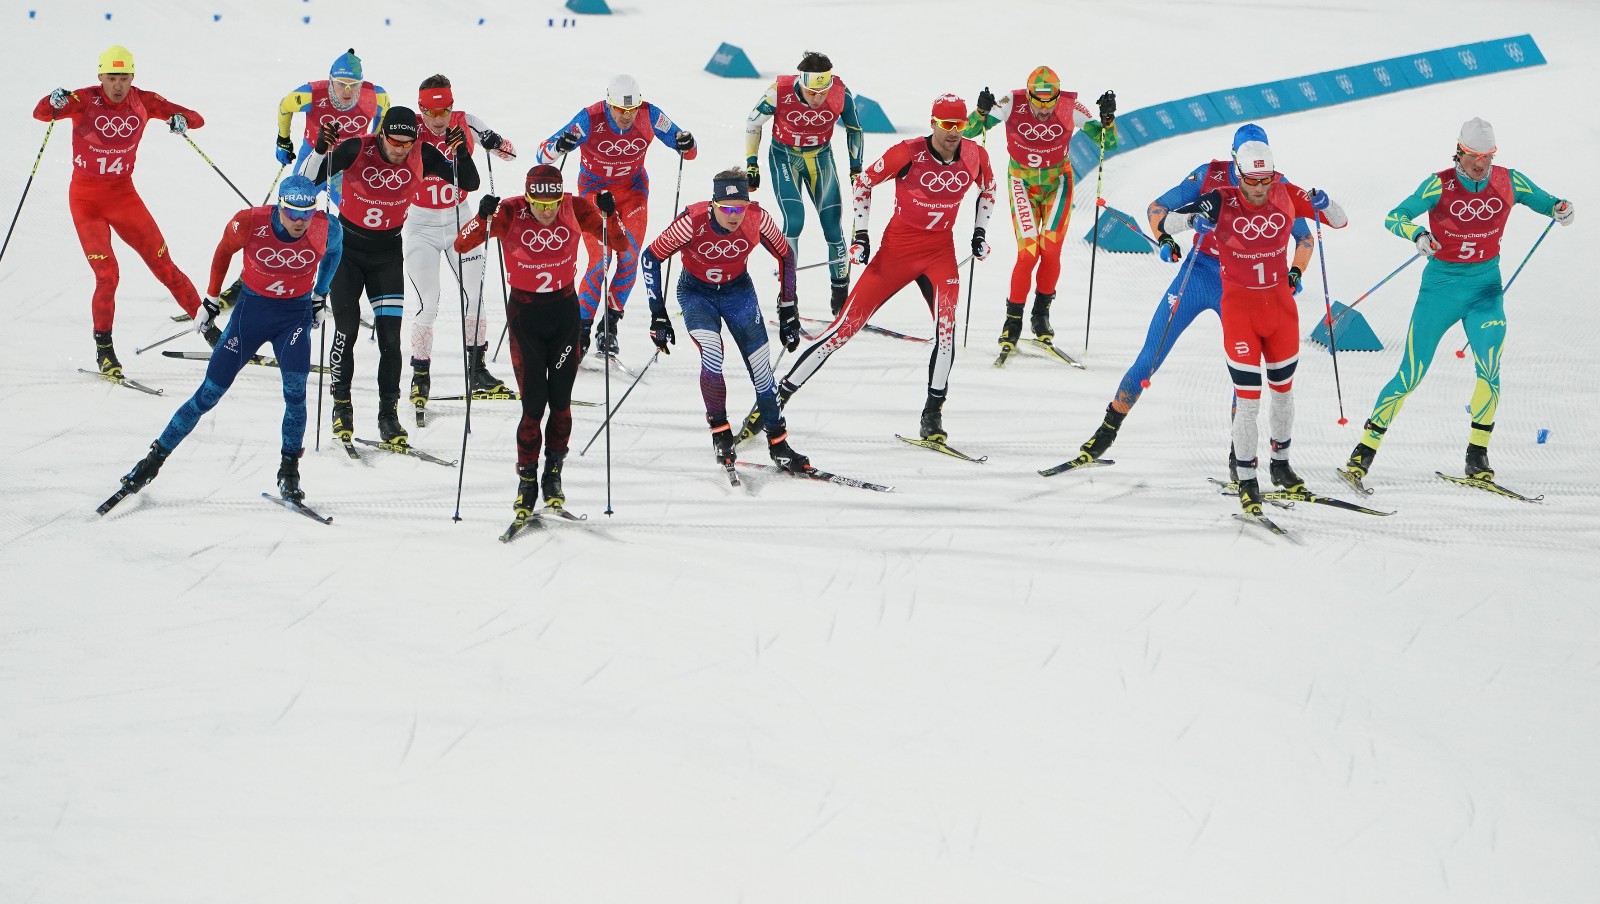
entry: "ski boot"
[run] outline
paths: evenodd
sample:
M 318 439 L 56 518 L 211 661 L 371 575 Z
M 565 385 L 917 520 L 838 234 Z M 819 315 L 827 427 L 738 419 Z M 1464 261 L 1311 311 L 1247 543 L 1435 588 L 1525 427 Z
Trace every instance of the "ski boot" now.
M 202 332 L 202 337 L 211 349 L 215 349 L 221 338 L 222 332 L 214 323 L 207 325 Z
M 565 498 L 561 482 L 561 473 L 564 461 L 564 455 L 547 454 L 541 478 L 541 487 L 544 500 L 547 506 L 560 509 L 563 505 Z
M 418 409 L 424 409 L 430 397 L 431 385 L 431 359 L 425 359 L 411 358 L 411 365 L 414 371 L 410 387 L 409 400 Z
M 726 468 L 732 468 L 736 459 L 736 444 L 734 435 L 726 419 L 711 422 L 712 438 L 716 462 Z
M 832 315 L 837 318 L 848 298 L 848 285 L 836 284 L 831 286 L 830 306 Z
M 592 343 L 592 320 L 582 320 L 581 324 L 579 346 L 580 355 L 586 355 L 590 350 Z
M 1022 318 L 1024 306 L 1020 303 L 1014 303 L 1007 301 L 1005 318 L 999 340 L 999 345 L 1002 351 L 1009 352 L 1014 351 L 1022 336 Z
M 237 279 L 217 297 L 220 312 L 225 312 L 231 309 L 237 302 L 243 286 L 242 279 Z
M 1376 455 L 1377 449 L 1362 442 L 1358 442 L 1353 449 L 1346 463 L 1345 469 L 1358 480 L 1364 479 L 1370 470 Z
M 1031 312 L 1031 328 L 1036 338 L 1049 344 L 1053 340 L 1054 332 L 1049 320 L 1049 311 L 1056 294 L 1036 293 Z
M 944 400 L 930 395 L 921 414 L 920 427 L 920 437 L 924 440 L 940 443 L 946 442 L 948 435 L 942 424 L 942 407 Z
M 1269 473 L 1272 483 L 1285 492 L 1292 493 L 1303 493 L 1307 492 L 1304 481 L 1295 473 L 1287 459 L 1281 459 L 1273 458 L 1269 464 Z
M 1465 466 L 1465 475 L 1469 478 L 1492 482 L 1494 478 L 1494 471 L 1490 464 L 1488 459 L 1486 446 L 1469 443 L 1466 453 Z
M 121 480 L 123 487 L 133 493 L 137 493 L 155 479 L 165 461 L 170 454 L 170 450 L 163 448 L 157 440 L 151 444 L 149 453 L 139 462 Z
M 336 439 L 342 443 L 348 445 L 353 441 L 353 406 L 351 397 L 347 389 L 343 398 L 340 397 L 338 391 L 334 391 L 332 395 L 332 432 Z
M 1238 482 L 1238 461 L 1234 452 L 1230 445 L 1228 460 L 1228 471 L 1230 484 L 1237 486 Z
M 1260 517 L 1263 511 L 1261 495 L 1257 478 L 1252 477 L 1238 481 L 1240 505 L 1245 515 Z
M 736 443 L 741 443 L 753 437 L 764 428 L 764 418 L 758 401 L 744 420 L 742 430 L 736 439 Z M 798 388 L 785 380 L 779 383 L 777 394 L 777 401 L 780 412 Z
M 480 399 L 505 397 L 509 392 L 505 384 L 493 375 L 486 368 L 487 344 L 478 346 L 466 346 L 466 352 L 469 363 L 469 374 L 471 390 L 474 398 Z
M 1103 421 L 1089 440 L 1080 447 L 1080 460 L 1084 461 L 1100 459 L 1116 439 L 1121 424 L 1126 416 L 1126 412 L 1118 412 L 1109 404 Z M 1017 324 L 1020 331 L 1020 318 Z
M 398 419 L 397 412 L 398 396 L 382 396 L 380 400 L 377 418 L 381 441 L 387 444 L 402 447 L 408 446 L 409 441 L 408 434 Z
M 100 373 L 104 376 L 111 379 L 121 379 L 123 375 L 123 370 L 114 350 L 111 331 L 94 331 L 96 347 L 97 366 Z
M 801 474 L 814 470 L 807 457 L 795 451 L 787 441 L 787 434 L 784 422 L 781 420 L 767 430 L 770 457 L 779 470 L 790 473 Z
M 606 310 L 605 321 L 601 328 L 598 339 L 598 350 L 603 354 L 615 356 L 619 353 L 619 346 L 617 333 L 622 314 L 621 310 Z
M 302 502 L 306 495 L 300 485 L 299 461 L 303 450 L 291 453 L 287 452 L 282 453 L 281 462 L 277 475 L 278 489 L 281 498 L 293 502 Z
M 540 490 L 539 485 L 537 464 L 518 465 L 517 471 L 519 480 L 517 497 L 514 502 L 514 517 L 519 522 L 524 522 L 531 518 L 538 504 Z

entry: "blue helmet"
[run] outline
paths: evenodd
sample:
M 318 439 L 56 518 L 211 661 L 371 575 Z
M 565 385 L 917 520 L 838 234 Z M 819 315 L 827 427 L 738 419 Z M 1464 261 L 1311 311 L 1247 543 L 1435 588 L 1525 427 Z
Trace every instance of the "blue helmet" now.
M 1232 150 L 1236 153 L 1242 144 L 1251 141 L 1258 141 L 1264 144 L 1270 144 L 1265 130 L 1255 123 L 1247 123 L 1237 129 L 1233 138 Z
M 282 180 L 278 190 L 279 207 L 286 208 L 291 219 L 307 219 L 316 209 L 318 189 L 315 183 L 304 175 L 294 174 Z
M 363 79 L 362 64 L 352 48 L 335 60 L 330 68 L 330 78 L 339 79 L 350 79 L 359 80 Z

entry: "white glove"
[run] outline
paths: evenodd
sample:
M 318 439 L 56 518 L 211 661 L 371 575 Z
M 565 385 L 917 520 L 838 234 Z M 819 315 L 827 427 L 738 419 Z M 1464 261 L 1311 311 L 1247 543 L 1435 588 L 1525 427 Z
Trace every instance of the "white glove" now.
M 329 310 L 325 295 L 321 295 L 313 294 L 311 298 L 312 303 L 313 327 L 319 327 L 323 325 L 328 318 Z
M 187 118 L 182 114 L 173 114 L 167 121 L 171 133 L 182 135 L 187 131 Z
M 57 88 L 52 91 L 49 97 L 49 102 L 53 108 L 59 110 L 64 108 L 67 104 L 70 98 L 71 94 L 67 89 L 61 88 Z
M 1418 233 L 1415 242 L 1419 252 L 1427 256 L 1431 257 L 1441 248 L 1440 244 L 1428 231 L 1424 230 Z
M 1560 201 L 1554 206 L 1552 215 L 1555 221 L 1565 227 L 1570 225 L 1575 215 L 1575 208 L 1571 201 Z
M 1162 227 L 1165 232 L 1171 235 L 1176 235 L 1194 228 L 1193 222 L 1196 215 L 1170 212 L 1162 219 Z
M 217 300 L 209 297 L 204 297 L 193 318 L 193 331 L 197 333 L 203 333 L 212 326 L 217 316 L 221 312 L 221 307 Z

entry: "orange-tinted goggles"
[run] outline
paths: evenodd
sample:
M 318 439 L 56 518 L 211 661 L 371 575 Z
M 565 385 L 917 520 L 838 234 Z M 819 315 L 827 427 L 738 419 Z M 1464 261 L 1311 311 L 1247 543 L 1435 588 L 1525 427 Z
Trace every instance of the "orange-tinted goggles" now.
M 930 121 L 934 127 L 949 132 L 958 132 L 966 126 L 966 120 L 962 119 L 946 119 L 934 118 Z

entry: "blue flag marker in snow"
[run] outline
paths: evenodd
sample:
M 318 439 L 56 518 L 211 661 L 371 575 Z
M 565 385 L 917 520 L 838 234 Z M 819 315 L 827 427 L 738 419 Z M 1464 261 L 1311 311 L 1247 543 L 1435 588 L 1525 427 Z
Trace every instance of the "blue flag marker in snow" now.
M 876 102 L 858 93 L 855 97 L 858 119 L 864 132 L 871 133 L 894 133 L 896 130 L 880 105 Z
M 603 15 L 610 15 L 612 11 L 605 0 L 568 0 L 565 4 L 566 8 L 580 14 Z
M 712 74 L 726 78 L 760 78 L 760 74 L 747 55 L 741 48 L 724 42 L 717 49 L 704 68 Z
M 1334 323 L 1334 336 L 1339 351 L 1381 351 L 1383 347 L 1363 315 L 1340 302 L 1331 303 Z M 1325 320 L 1319 318 L 1317 325 L 1308 336 L 1309 340 L 1325 347 L 1329 346 L 1328 328 Z
M 1104 208 L 1099 227 L 1099 248 L 1110 252 L 1127 253 L 1152 253 L 1154 248 L 1154 241 L 1146 238 L 1141 238 L 1144 234 L 1134 219 L 1128 214 L 1108 206 Z M 1095 229 L 1092 225 L 1084 235 L 1084 241 L 1093 241 Z

